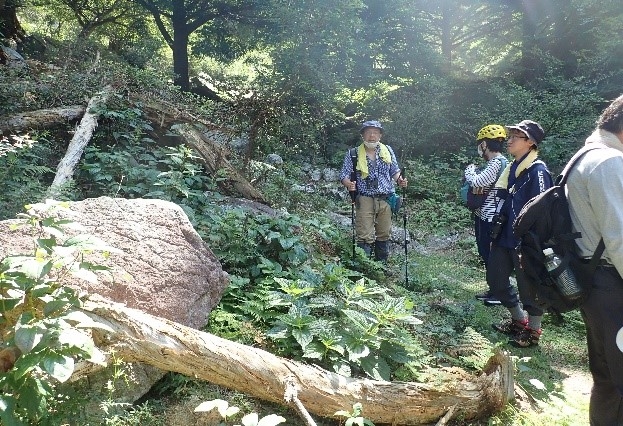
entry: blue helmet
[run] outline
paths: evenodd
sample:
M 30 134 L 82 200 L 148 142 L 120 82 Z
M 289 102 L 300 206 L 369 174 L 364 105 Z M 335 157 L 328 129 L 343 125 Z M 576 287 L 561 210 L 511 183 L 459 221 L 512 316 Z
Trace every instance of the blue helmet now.
M 366 121 L 362 123 L 362 125 L 360 129 L 360 134 L 364 134 L 363 133 L 366 128 L 376 128 L 383 132 L 383 128 L 381 123 L 379 121 L 371 120 L 370 121 Z

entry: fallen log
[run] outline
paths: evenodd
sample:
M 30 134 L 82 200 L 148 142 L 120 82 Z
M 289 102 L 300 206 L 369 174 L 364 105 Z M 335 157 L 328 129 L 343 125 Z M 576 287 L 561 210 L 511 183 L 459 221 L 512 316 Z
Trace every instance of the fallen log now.
M 227 159 L 223 148 L 216 143 L 205 137 L 203 133 L 193 126 L 188 124 L 181 124 L 172 126 L 172 129 L 178 132 L 189 146 L 195 150 L 201 158 L 203 163 L 210 172 L 216 174 L 224 169 L 226 178 L 218 182 L 219 187 L 225 194 L 235 196 L 240 195 L 247 199 L 265 204 L 268 204 L 263 195 L 255 188 L 231 165 Z
M 263 400 L 284 404 L 284 394 L 291 393 L 294 385 L 298 399 L 309 412 L 322 417 L 332 417 L 336 411 L 350 408 L 356 402 L 362 402 L 365 417 L 376 423 L 396 425 L 417 425 L 430 424 L 438 421 L 447 422 L 450 416 L 467 420 L 481 418 L 501 409 L 513 394 L 512 367 L 508 354 L 499 351 L 489 362 L 482 374 L 475 376 L 463 372 L 454 374 L 434 385 L 411 382 L 391 382 L 349 378 L 306 364 L 278 357 L 266 351 L 237 343 L 98 298 L 92 299 L 85 304 L 84 310 L 92 319 L 109 327 L 113 332 L 94 329 L 94 340 L 100 349 L 110 351 L 128 362 L 142 362 L 166 371 L 176 372 L 232 389 Z M 93 364 L 80 363 L 73 378 L 82 377 L 94 369 Z
M 44 109 L 20 113 L 13 115 L 0 117 L 0 133 L 7 133 L 33 129 L 42 129 L 51 127 L 62 123 L 76 121 L 82 117 L 86 110 L 85 106 L 77 105 L 50 109 Z
M 87 104 L 86 111 L 70 142 L 65 155 L 57 167 L 57 171 L 54 179 L 47 193 L 47 198 L 55 198 L 63 185 L 72 178 L 75 168 L 81 157 L 85 147 L 88 143 L 97 125 L 98 114 L 93 112 L 94 108 L 106 103 L 107 98 L 112 91 L 112 87 L 108 86 L 100 92 L 93 96 Z

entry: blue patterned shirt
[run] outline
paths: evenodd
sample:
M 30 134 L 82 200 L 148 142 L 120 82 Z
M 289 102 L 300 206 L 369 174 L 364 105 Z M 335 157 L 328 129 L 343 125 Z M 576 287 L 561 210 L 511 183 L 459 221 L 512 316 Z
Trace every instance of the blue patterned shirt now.
M 357 169 L 357 189 L 360 195 L 371 196 L 383 194 L 389 194 L 395 192 L 395 186 L 392 177 L 400 171 L 394 152 L 390 146 L 385 145 L 388 149 L 391 156 L 391 163 L 385 163 L 380 157 L 380 146 L 376 147 L 376 158 L 374 161 L 367 157 L 368 170 L 369 174 L 366 179 L 361 179 L 361 172 Z M 340 175 L 340 181 L 347 177 L 349 178 L 354 168 L 349 149 L 345 155 Z

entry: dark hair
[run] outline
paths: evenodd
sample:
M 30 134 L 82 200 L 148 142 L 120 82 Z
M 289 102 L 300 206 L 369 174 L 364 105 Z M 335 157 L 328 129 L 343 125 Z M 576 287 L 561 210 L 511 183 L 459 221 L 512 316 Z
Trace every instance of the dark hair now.
M 495 139 L 485 138 L 478 142 L 486 142 L 486 145 L 489 150 L 493 152 L 502 152 L 504 141 L 503 139 Z
M 602 113 L 596 122 L 597 128 L 608 131 L 612 133 L 619 133 L 623 131 L 623 95 L 621 95 L 613 101 Z

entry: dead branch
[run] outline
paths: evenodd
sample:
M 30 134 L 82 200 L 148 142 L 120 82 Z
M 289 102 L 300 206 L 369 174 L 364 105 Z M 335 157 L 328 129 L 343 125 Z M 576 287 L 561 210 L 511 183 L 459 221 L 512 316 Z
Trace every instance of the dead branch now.
M 25 112 L 9 116 L 0 117 L 0 133 L 6 133 L 22 131 L 26 131 L 32 129 L 43 129 L 55 126 L 61 123 L 72 122 L 77 120 L 85 114 L 86 107 L 79 105 L 73 105 L 71 106 Z
M 467 420 L 480 418 L 501 409 L 507 403 L 506 390 L 510 385 L 504 381 L 513 374 L 509 354 L 499 353 L 489 361 L 488 371 L 476 376 L 465 373 L 432 385 L 412 382 L 389 382 L 345 377 L 307 364 L 280 358 L 260 349 L 243 345 L 123 306 L 99 299 L 88 301 L 84 309 L 93 319 L 110 327 L 114 332 L 96 331 L 94 337 L 100 349 L 115 350 L 115 356 L 130 362 L 142 362 L 167 371 L 172 371 L 230 388 L 264 400 L 283 404 L 283 396 L 289 380 L 296 386 L 298 400 L 313 414 L 324 417 L 332 417 L 335 412 L 352 406 L 354 402 L 362 402 L 367 418 L 374 422 L 398 425 L 418 425 L 434 423 L 443 417 L 456 405 L 455 414 Z M 74 375 L 79 378 L 94 368 L 78 369 Z
M 65 155 L 57 167 L 57 171 L 54 180 L 47 193 L 47 198 L 54 198 L 60 189 L 66 182 L 72 178 L 76 166 L 82 155 L 84 149 L 90 140 L 93 133 L 97 125 L 98 114 L 92 111 L 97 107 L 105 103 L 112 90 L 112 86 L 108 86 L 92 97 L 88 103 L 85 113 L 69 145 Z

